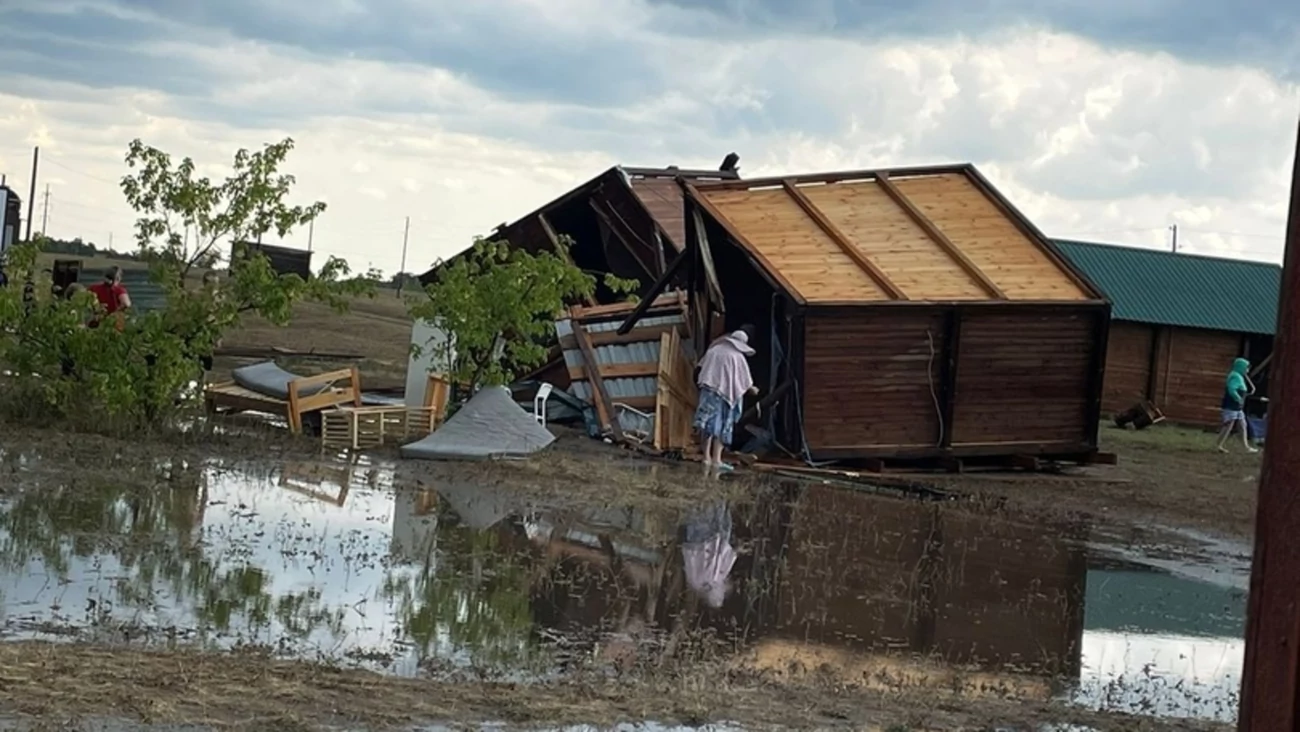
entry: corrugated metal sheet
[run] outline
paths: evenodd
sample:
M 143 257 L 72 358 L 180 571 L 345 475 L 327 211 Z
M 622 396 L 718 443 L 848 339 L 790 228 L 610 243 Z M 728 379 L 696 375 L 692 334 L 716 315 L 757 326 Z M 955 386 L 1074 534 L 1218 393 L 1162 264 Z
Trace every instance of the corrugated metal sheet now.
M 1071 262 L 1099 287 L 1113 304 L 1112 318 L 1116 320 L 1246 333 L 1272 335 L 1275 331 L 1282 268 L 1278 265 L 1094 243 L 1057 240 L 1056 245 Z
M 646 363 L 658 363 L 661 345 L 658 340 L 626 344 L 598 345 L 593 348 L 598 366 Z M 611 399 L 617 405 L 620 401 L 641 397 L 655 398 L 657 391 L 657 378 L 649 376 L 628 378 L 605 378 L 604 382 Z M 654 415 L 643 416 L 627 409 L 619 409 L 619 422 L 625 432 L 641 432 L 654 435 Z M 643 318 L 633 330 L 671 325 L 685 325 L 685 318 L 681 314 Z M 573 395 L 594 405 L 595 398 L 591 385 L 584 379 L 574 381 L 569 390 Z M 588 324 L 584 327 L 589 334 L 615 331 L 621 326 L 621 320 Z M 562 352 L 567 367 L 581 368 L 583 364 L 581 352 L 576 349 L 566 349 Z M 566 318 L 555 323 L 557 335 L 561 340 L 573 334 L 573 320 Z
M 166 305 L 166 295 L 162 287 L 150 279 L 148 270 L 142 269 L 123 269 L 122 283 L 130 296 L 133 309 L 138 312 L 150 312 L 163 309 Z M 81 278 L 84 282 L 86 278 L 83 271 Z

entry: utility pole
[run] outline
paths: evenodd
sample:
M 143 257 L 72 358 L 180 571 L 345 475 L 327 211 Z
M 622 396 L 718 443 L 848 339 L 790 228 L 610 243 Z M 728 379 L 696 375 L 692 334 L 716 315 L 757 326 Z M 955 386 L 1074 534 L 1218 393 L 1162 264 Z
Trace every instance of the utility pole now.
M 1300 563 L 1300 502 L 1295 501 L 1297 487 L 1300 483 L 1300 367 L 1300 315 L 1297 311 L 1300 295 L 1300 147 L 1294 161 L 1273 364 L 1269 382 L 1268 438 L 1259 479 L 1253 562 L 1248 595 L 1245 649 L 1238 726 L 1239 732 L 1268 732 L 1297 729 L 1300 718 L 1300 677 L 1297 673 L 1297 662 L 1300 657 L 1300 583 L 1295 582 Z
M 47 230 L 48 211 L 50 195 L 49 184 L 46 184 L 44 192 L 41 233 L 44 236 Z
M 113 233 L 109 231 L 108 242 L 108 249 L 111 251 L 113 248 Z
M 401 297 L 405 277 L 405 273 L 410 223 L 409 215 L 405 219 L 401 261 L 397 278 L 397 296 Z
M 307 250 L 309 253 L 313 251 L 314 226 L 314 219 L 309 221 L 309 237 L 307 245 Z
M 1178 228 L 1177 224 L 1174 224 L 1169 227 L 1172 235 L 1172 252 L 1177 254 L 1178 250 Z
M 33 155 L 32 171 L 29 192 L 26 241 L 30 242 L 32 234 L 32 224 L 34 212 L 34 206 L 36 191 L 39 156 L 39 147 L 35 147 Z

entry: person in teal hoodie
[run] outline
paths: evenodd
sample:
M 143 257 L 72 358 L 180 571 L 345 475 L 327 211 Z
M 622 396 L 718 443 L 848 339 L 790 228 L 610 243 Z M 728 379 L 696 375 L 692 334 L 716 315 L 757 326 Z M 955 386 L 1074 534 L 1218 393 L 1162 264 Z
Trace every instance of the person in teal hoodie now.
M 1243 358 L 1238 358 L 1234 362 L 1226 379 L 1225 388 L 1221 405 L 1222 425 L 1216 446 L 1219 451 L 1227 452 L 1226 442 L 1236 426 L 1240 428 L 1243 445 L 1248 452 L 1254 453 L 1258 450 L 1250 445 L 1248 431 L 1248 427 L 1244 411 L 1246 397 L 1254 392 L 1254 387 L 1249 378 L 1249 361 Z

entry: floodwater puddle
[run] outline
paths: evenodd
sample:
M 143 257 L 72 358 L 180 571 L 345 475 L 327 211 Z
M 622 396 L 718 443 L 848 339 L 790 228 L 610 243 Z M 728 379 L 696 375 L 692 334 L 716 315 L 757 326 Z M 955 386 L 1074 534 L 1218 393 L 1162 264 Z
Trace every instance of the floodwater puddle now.
M 219 649 L 253 646 L 286 656 L 359 665 L 401 675 L 545 678 L 577 668 L 617 672 L 711 659 L 774 676 L 813 672 L 884 689 L 913 687 L 1032 700 L 1062 699 L 1092 710 L 1234 720 L 1243 655 L 1244 591 L 1090 548 L 1086 526 L 1049 526 L 936 501 L 910 501 L 818 485 L 778 484 L 742 503 L 705 502 L 691 512 L 539 505 L 503 487 L 451 482 L 422 485 L 398 465 L 303 461 L 256 472 L 220 464 L 160 466 L 145 479 L 125 481 L 23 477 L 0 496 L 0 636 L 9 639 L 75 639 L 114 643 L 199 645 Z

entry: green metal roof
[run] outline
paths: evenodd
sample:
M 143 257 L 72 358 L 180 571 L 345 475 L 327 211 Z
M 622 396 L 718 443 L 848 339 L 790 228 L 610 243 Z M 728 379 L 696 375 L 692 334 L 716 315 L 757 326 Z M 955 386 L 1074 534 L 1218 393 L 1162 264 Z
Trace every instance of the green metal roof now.
M 1084 242 L 1056 240 L 1057 247 L 1074 265 L 1099 287 L 1112 303 L 1112 316 L 1115 320 L 1270 335 L 1275 333 L 1281 271 L 1279 265 Z

